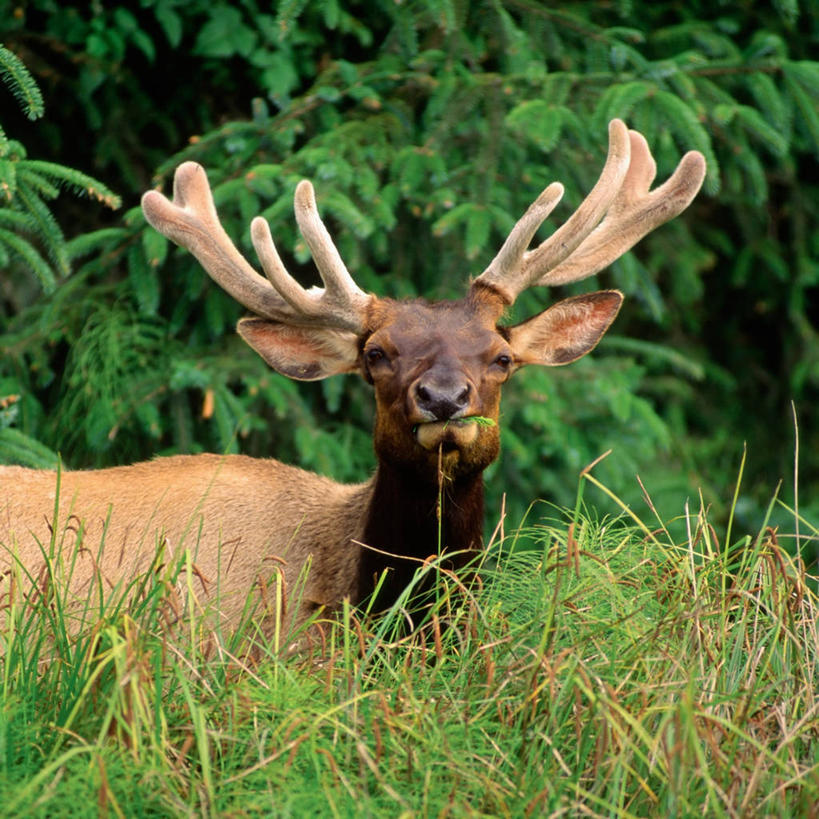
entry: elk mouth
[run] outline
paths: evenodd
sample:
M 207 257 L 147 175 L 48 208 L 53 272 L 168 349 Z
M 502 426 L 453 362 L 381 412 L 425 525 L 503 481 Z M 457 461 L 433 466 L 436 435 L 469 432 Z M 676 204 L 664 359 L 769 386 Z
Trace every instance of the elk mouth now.
M 477 440 L 480 425 L 494 425 L 494 421 L 476 416 L 458 419 L 452 419 L 444 421 L 434 421 L 417 424 L 413 429 L 416 439 L 420 446 L 427 450 L 434 450 L 441 446 L 445 452 L 467 447 Z

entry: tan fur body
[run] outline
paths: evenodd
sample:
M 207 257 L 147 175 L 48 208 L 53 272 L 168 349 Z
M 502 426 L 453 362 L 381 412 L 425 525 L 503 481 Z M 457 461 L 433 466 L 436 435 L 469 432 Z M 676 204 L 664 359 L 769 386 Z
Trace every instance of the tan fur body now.
M 45 598 L 50 583 L 62 583 L 80 609 L 93 610 L 100 593 L 186 560 L 185 576 L 171 578 L 182 608 L 208 610 L 214 622 L 234 631 L 247 607 L 263 606 L 254 618 L 269 633 L 269 618 L 280 610 L 265 595 L 286 589 L 287 620 L 298 623 L 318 607 L 335 610 L 345 598 L 356 604 L 373 591 L 376 608 L 397 602 L 420 563 L 443 547 L 456 568 L 482 547 L 483 471 L 498 456 L 501 387 L 523 365 L 561 366 L 590 353 L 615 318 L 624 296 L 611 290 L 570 297 L 514 326 L 500 324 L 504 312 L 527 287 L 575 282 L 602 269 L 655 227 L 685 209 L 706 176 L 703 156 L 689 151 L 665 184 L 651 192 L 656 166 L 644 138 L 615 119 L 609 125 L 609 154 L 599 180 L 571 218 L 536 248 L 528 250 L 538 228 L 562 195 L 562 185 L 549 185 L 522 216 L 487 269 L 473 281 L 465 298 L 446 302 L 396 301 L 365 293 L 353 281 L 320 218 L 311 184 L 304 180 L 295 188 L 295 216 L 325 286 L 304 289 L 288 274 L 274 246 L 267 223 L 257 216 L 250 231 L 266 277 L 260 276 L 237 250 L 220 224 L 205 170 L 189 161 L 176 170 L 172 202 L 157 190 L 145 193 L 142 203 L 146 218 L 157 230 L 194 254 L 211 277 L 256 315 L 240 320 L 237 331 L 277 372 L 302 381 L 355 372 L 374 386 L 376 408 L 374 447 L 379 466 L 371 482 L 347 486 L 275 461 L 235 456 L 180 456 L 108 470 L 62 473 L 58 513 L 54 514 L 57 473 L 0 466 L 0 612 L 10 607 L 24 583 Z M 51 553 L 60 577 L 42 571 Z M 127 598 L 139 597 L 139 589 L 132 586 Z
M 149 571 L 160 548 L 162 566 L 180 559 L 188 548 L 194 568 L 193 586 L 198 605 L 206 607 L 228 631 L 235 627 L 249 602 L 269 607 L 271 581 L 283 574 L 289 598 L 288 620 L 300 622 L 318 606 L 334 607 L 344 598 L 358 596 L 361 530 L 371 490 L 370 484 L 344 485 L 280 462 L 239 456 L 200 455 L 171 457 L 129 466 L 93 471 L 65 471 L 60 474 L 60 502 L 56 528 L 53 522 L 57 472 L 0 466 L 0 601 L 6 601 L 12 588 L 12 564 L 25 569 L 17 578 L 42 582 L 42 570 L 52 542 L 60 565 L 71 566 L 70 592 L 81 606 L 93 595 L 94 583 L 101 579 L 107 592 Z M 302 585 L 298 579 L 308 560 L 311 566 Z

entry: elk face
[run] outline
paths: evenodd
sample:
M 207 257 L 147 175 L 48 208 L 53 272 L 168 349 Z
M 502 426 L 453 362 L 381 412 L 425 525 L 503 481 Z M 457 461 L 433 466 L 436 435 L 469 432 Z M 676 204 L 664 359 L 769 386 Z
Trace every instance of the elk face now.
M 498 416 L 501 385 L 507 380 L 513 369 L 513 353 L 506 339 L 496 327 L 493 314 L 474 297 L 457 301 L 428 304 L 421 302 L 399 303 L 380 299 L 375 313 L 382 321 L 363 343 L 360 359 L 361 373 L 374 385 L 377 408 L 374 443 L 379 458 L 398 466 L 409 467 L 424 476 L 435 480 L 440 469 L 448 477 L 460 477 L 480 472 L 497 457 L 499 446 Z M 475 422 L 476 416 L 490 421 Z
M 618 313 L 623 297 L 618 291 L 602 291 L 566 299 L 524 322 L 509 328 L 497 323 L 506 305 L 502 297 L 492 288 L 475 283 L 465 299 L 430 304 L 422 301 L 400 302 L 373 297 L 367 313 L 367 329 L 358 335 L 320 327 L 300 328 L 260 318 L 242 319 L 238 327 L 242 337 L 276 370 L 296 379 L 310 380 L 337 373 L 358 371 L 374 386 L 377 405 L 374 444 L 379 459 L 429 481 L 437 481 L 440 471 L 449 480 L 481 473 L 498 455 L 500 443 L 498 423 L 501 387 L 514 371 L 527 364 L 560 365 L 572 362 L 592 350 Z
M 251 235 L 266 277 L 259 276 L 236 249 L 220 224 L 203 168 L 189 161 L 176 169 L 173 202 L 153 190 L 143 196 L 143 209 L 151 225 L 192 252 L 215 281 L 259 317 L 242 319 L 237 330 L 277 371 L 296 379 L 313 380 L 337 373 L 358 371 L 374 384 L 377 403 L 375 447 L 380 459 L 410 468 L 420 475 L 438 474 L 439 461 L 448 477 L 477 474 L 495 458 L 499 449 L 498 418 L 501 385 L 522 364 L 568 364 L 593 348 L 616 315 L 623 297 L 614 290 L 566 299 L 515 327 L 497 324 L 504 310 L 528 287 L 561 285 L 593 275 L 625 252 L 640 238 L 687 207 L 706 176 L 704 157 L 694 150 L 685 155 L 672 176 L 652 192 L 656 166 L 644 138 L 617 119 L 609 124 L 609 154 L 598 182 L 570 218 L 539 246 L 529 249 L 536 232 L 563 195 L 560 183 L 549 185 L 521 217 L 488 267 L 473 283 L 466 299 L 447 303 L 397 302 L 366 293 L 355 284 L 319 216 L 311 183 L 302 180 L 295 190 L 295 218 L 320 272 L 325 287 L 304 289 L 290 276 L 277 253 L 266 221 L 258 216 L 251 224 Z M 478 415 L 493 421 L 489 427 L 469 420 Z

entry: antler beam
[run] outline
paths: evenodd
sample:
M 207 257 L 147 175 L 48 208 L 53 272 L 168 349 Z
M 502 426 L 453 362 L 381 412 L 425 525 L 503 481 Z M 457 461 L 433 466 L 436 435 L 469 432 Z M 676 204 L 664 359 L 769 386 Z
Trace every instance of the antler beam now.
M 686 154 L 669 180 L 653 192 L 648 191 L 656 173 L 656 165 L 644 138 L 637 131 L 629 131 L 621 120 L 615 119 L 609 124 L 609 150 L 606 163 L 596 185 L 571 217 L 535 250 L 526 250 L 538 228 L 560 200 L 563 186 L 556 182 L 546 188 L 515 226 L 497 255 L 475 282 L 495 288 L 510 305 L 521 292 L 531 286 L 564 284 L 591 276 L 623 254 L 650 231 L 677 215 L 688 206 L 701 186 L 706 172 L 704 156 L 695 150 Z
M 248 309 L 261 316 L 290 324 L 331 327 L 359 333 L 363 329 L 366 311 L 371 297 L 359 289 L 351 277 L 318 214 L 312 187 L 309 182 L 302 181 L 296 189 L 295 204 L 297 223 L 312 253 L 325 287 L 304 289 L 287 272 L 276 250 L 266 221 L 258 216 L 251 224 L 251 236 L 268 279 L 261 277 L 238 251 L 220 224 L 204 169 L 195 162 L 184 162 L 175 172 L 173 201 L 156 191 L 149 191 L 143 195 L 142 207 L 148 222 L 161 233 L 192 253 L 215 282 Z
M 251 224 L 251 237 L 264 271 L 272 285 L 296 314 L 322 324 L 331 324 L 358 332 L 362 329 L 362 318 L 372 297 L 359 288 L 348 271 L 318 213 L 312 183 L 303 179 L 296 188 L 294 202 L 296 220 L 326 287 L 306 290 L 287 272 L 275 248 L 268 224 L 264 218 L 256 217 Z
M 563 186 L 556 182 L 547 187 L 513 228 L 498 254 L 474 283 L 494 288 L 509 305 L 529 286 L 566 284 L 592 275 L 619 257 L 650 231 L 679 214 L 693 200 L 705 177 L 705 160 L 701 153 L 692 150 L 683 157 L 673 175 L 655 191 L 649 191 L 657 169 L 645 139 L 637 131 L 629 131 L 619 118 L 610 122 L 608 157 L 596 185 L 570 218 L 536 249 L 528 250 L 535 233 L 563 196 Z M 191 252 L 219 285 L 246 307 L 261 316 L 288 324 L 331 327 L 361 334 L 372 297 L 355 284 L 318 213 L 312 184 L 303 180 L 296 188 L 294 205 L 297 223 L 318 267 L 325 287 L 305 289 L 287 272 L 274 245 L 267 222 L 259 216 L 251 223 L 251 236 L 267 279 L 259 275 L 238 251 L 221 226 L 203 167 L 187 161 L 176 170 L 172 202 L 155 190 L 144 194 L 142 202 L 146 218 L 156 229 Z

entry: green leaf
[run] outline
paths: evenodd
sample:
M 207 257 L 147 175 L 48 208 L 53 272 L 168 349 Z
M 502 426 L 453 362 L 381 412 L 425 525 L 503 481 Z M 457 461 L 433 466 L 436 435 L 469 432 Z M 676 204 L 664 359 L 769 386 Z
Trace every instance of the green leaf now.
M 321 381 L 321 390 L 329 412 L 338 413 L 344 393 L 344 383 L 342 379 L 334 378 L 329 378 Z
M 29 218 L 31 225 L 42 240 L 46 250 L 54 263 L 60 275 L 68 275 L 70 268 L 63 232 L 45 203 L 29 190 L 27 185 L 23 184 L 18 189 L 17 198 Z
M 304 9 L 308 4 L 308 0 L 282 0 L 277 6 L 277 27 L 280 33 L 280 40 L 284 41 L 296 26 L 299 18 Z
M 369 236 L 375 230 L 372 218 L 353 201 L 350 197 L 338 190 L 331 190 L 323 197 L 324 205 L 328 214 L 332 214 L 339 224 L 343 225 L 345 229 L 353 232 L 356 237 L 363 239 Z
M 166 237 L 154 229 L 146 228 L 141 233 L 141 239 L 144 256 L 150 266 L 155 269 L 162 265 L 167 255 L 169 247 L 169 242 Z
M 156 50 L 153 41 L 147 33 L 140 29 L 136 29 L 131 35 L 131 39 L 134 44 L 144 55 L 149 62 L 154 62 L 156 55 Z
M 59 194 L 59 187 L 46 178 L 43 174 L 37 172 L 32 169 L 30 160 L 24 160 L 17 163 L 17 177 L 20 182 L 24 184 L 20 187 L 27 188 L 35 196 L 47 199 L 55 199 Z
M 255 31 L 244 24 L 242 12 L 235 7 L 224 5 L 218 5 L 213 8 L 210 19 L 200 30 L 193 48 L 193 53 L 207 57 L 231 57 L 235 55 L 248 56 L 254 48 L 258 40 L 258 36 Z
M 325 102 L 336 102 L 340 100 L 342 95 L 339 89 L 333 86 L 322 85 L 316 87 L 313 92 L 315 96 Z
M 785 64 L 783 68 L 786 76 L 799 83 L 814 100 L 819 100 L 819 62 L 813 61 L 792 61 Z
M 213 388 L 214 404 L 213 419 L 217 428 L 220 452 L 231 453 L 238 453 L 238 447 L 236 436 L 238 425 L 244 413 L 243 409 L 230 391 L 221 385 Z
M 437 236 L 443 236 L 448 234 L 458 225 L 468 219 L 471 211 L 475 206 L 470 203 L 463 203 L 454 207 L 436 221 L 432 227 L 433 234 Z
M 787 152 L 789 147 L 788 142 L 781 132 L 770 124 L 759 111 L 749 106 L 742 105 L 737 107 L 737 118 L 749 134 L 757 140 L 763 143 L 774 156 L 783 157 Z
M 322 11 L 325 25 L 330 30 L 335 30 L 338 26 L 340 18 L 340 10 L 338 0 L 323 0 L 322 5 Z
M 8 208 L 0 208 L 0 225 L 10 226 L 18 231 L 31 232 L 36 228 L 30 215 L 21 211 Z
M 746 79 L 746 84 L 752 95 L 758 111 L 766 120 L 770 127 L 777 129 L 785 140 L 789 141 L 792 128 L 792 111 L 786 103 L 786 97 L 769 74 L 761 72 L 752 72 Z
M 66 247 L 69 259 L 75 260 L 94 253 L 98 253 L 109 246 L 125 239 L 130 234 L 122 227 L 112 227 L 84 233 L 66 242 Z
M 630 82 L 614 84 L 603 93 L 597 104 L 594 115 L 595 128 L 601 131 L 606 129 L 611 119 L 619 117 L 627 121 L 634 107 L 654 93 L 656 89 L 653 85 L 643 81 Z
M 101 182 L 90 176 L 74 169 L 56 163 L 40 160 L 26 160 L 25 168 L 50 178 L 54 181 L 62 182 L 78 193 L 83 193 L 96 199 L 111 209 L 117 209 L 121 203 L 121 199 Z
M 666 127 L 677 137 L 678 144 L 685 150 L 696 149 L 704 154 L 708 168 L 704 188 L 710 195 L 716 195 L 720 188 L 719 165 L 711 143 L 710 135 L 687 104 L 671 93 L 658 90 L 649 102 L 663 115 Z
M 156 5 L 154 9 L 154 13 L 171 47 L 175 49 L 180 45 L 182 37 L 183 31 L 182 19 L 173 6 L 173 2 L 161 2 Z

